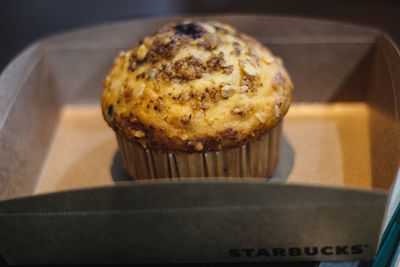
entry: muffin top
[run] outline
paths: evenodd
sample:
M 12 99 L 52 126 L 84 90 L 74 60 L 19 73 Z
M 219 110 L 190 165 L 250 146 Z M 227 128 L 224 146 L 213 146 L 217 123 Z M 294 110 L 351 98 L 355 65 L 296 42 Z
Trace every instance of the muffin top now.
M 202 152 L 220 150 L 235 147 L 256 139 L 277 125 L 288 110 L 291 100 L 292 83 L 279 58 L 273 56 L 270 51 L 252 38 L 235 30 L 231 26 L 217 22 L 185 22 L 177 24 L 169 24 L 150 37 L 146 37 L 136 46 L 119 54 L 109 74 L 103 83 L 102 110 L 105 120 L 117 133 L 145 148 L 149 147 L 161 151 L 173 151 Z

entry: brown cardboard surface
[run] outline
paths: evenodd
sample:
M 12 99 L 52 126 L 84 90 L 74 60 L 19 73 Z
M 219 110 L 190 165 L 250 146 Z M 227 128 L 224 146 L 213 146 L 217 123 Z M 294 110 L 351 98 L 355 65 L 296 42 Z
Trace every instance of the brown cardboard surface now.
M 245 181 L 230 179 L 204 181 L 194 179 L 185 181 L 141 183 L 67 192 L 0 202 L 0 221 L 2 229 L 0 233 L 0 250 L 10 263 L 103 263 L 116 262 L 120 263 L 137 262 L 218 262 L 279 261 L 320 260 L 350 260 L 373 258 L 379 238 L 380 219 L 384 213 L 386 194 L 328 188 L 285 185 L 249 179 Z M 317 251 L 314 256 L 305 254 L 305 248 L 313 250 L 315 246 Z M 284 251 L 283 255 L 272 254 L 274 247 Z M 302 253 L 293 255 L 289 254 L 293 248 Z M 251 250 L 248 257 L 246 250 Z
M 176 18 L 161 18 L 122 22 L 84 29 L 43 40 L 24 51 L 0 76 L 0 227 L 0 252 L 9 263 L 148 262 L 210 262 L 292 260 L 342 260 L 371 259 L 375 255 L 392 187 L 397 175 L 400 160 L 399 101 L 400 53 L 388 38 L 376 31 L 338 23 L 292 18 L 260 16 L 213 16 L 255 37 L 283 58 L 295 84 L 294 103 L 284 121 L 281 161 L 272 179 L 194 179 L 131 181 L 122 167 L 113 132 L 102 119 L 98 105 L 102 89 L 101 83 L 119 50 L 129 47 L 145 35 Z M 285 256 L 265 256 L 275 248 L 284 249 Z M 304 249 L 317 247 L 318 254 L 306 256 Z M 301 255 L 289 254 L 298 248 L 303 251 Z M 256 257 L 260 248 L 264 257 Z
M 282 158 L 277 170 L 271 178 L 288 183 L 302 183 L 318 185 L 350 186 L 364 188 L 372 188 L 369 151 L 368 106 L 362 103 L 310 104 L 298 104 L 294 103 L 284 121 L 284 139 Z M 124 172 L 122 165 L 118 161 L 118 148 L 113 131 L 105 124 L 99 106 L 68 106 L 63 108 L 59 124 L 43 174 L 36 193 L 55 192 L 63 190 L 83 188 L 94 186 L 110 185 L 122 180 L 127 181 L 131 180 Z
M 117 148 L 116 139 L 112 131 L 105 127 L 100 110 L 95 106 L 90 106 L 86 107 L 67 107 L 62 110 L 60 121 L 53 142 L 51 151 L 44 169 L 43 175 L 38 188 L 38 192 L 53 192 L 59 190 L 63 190 L 114 184 L 111 175 L 111 168 Z
M 302 104 L 297 104 L 295 103 L 285 119 L 284 133 L 290 144 L 294 152 L 294 166 L 288 178 L 288 183 L 306 183 L 324 185 L 347 186 L 365 188 L 373 188 L 371 181 L 371 168 L 369 136 L 369 109 L 367 105 L 362 103 Z

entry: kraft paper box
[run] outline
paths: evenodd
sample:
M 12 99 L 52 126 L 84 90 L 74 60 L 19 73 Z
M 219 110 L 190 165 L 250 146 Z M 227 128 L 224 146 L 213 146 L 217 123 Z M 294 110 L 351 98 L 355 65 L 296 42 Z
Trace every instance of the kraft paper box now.
M 259 16 L 230 16 L 208 18 L 226 22 L 256 38 L 282 58 L 294 82 L 294 102 L 284 120 L 281 158 L 277 169 L 271 179 L 233 178 L 220 179 L 192 178 L 132 181 L 123 169 L 114 133 L 103 120 L 99 106 L 103 81 L 119 51 L 130 47 L 165 24 L 181 18 L 160 18 L 127 21 L 78 30 L 39 41 L 26 49 L 13 60 L 0 76 L 0 253 L 9 264 L 44 263 L 217 262 L 328 260 L 354 260 L 374 258 L 384 226 L 393 209 L 393 188 L 398 172 L 400 153 L 399 119 L 400 55 L 392 41 L 378 31 L 337 23 L 295 18 Z

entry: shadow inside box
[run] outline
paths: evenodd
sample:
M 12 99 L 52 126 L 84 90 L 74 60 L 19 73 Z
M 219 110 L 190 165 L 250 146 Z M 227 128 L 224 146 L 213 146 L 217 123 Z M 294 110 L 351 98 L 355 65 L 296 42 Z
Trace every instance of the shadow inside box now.
M 128 181 L 132 181 L 132 179 L 130 175 L 126 170 L 123 165 L 122 159 L 121 155 L 120 150 L 117 150 L 114 155 L 112 164 L 111 169 L 111 174 L 113 181 L 117 183 L 120 182 Z
M 286 136 L 283 133 L 282 139 L 280 155 L 280 158 L 277 166 L 272 176 L 270 177 L 271 179 L 283 181 L 287 179 L 293 170 L 294 164 L 295 153 L 292 147 L 292 146 Z
M 294 164 L 294 160 L 295 154 L 293 149 L 285 135 L 283 135 L 282 138 L 281 148 L 280 155 L 280 159 L 278 164 L 273 174 L 270 179 L 283 181 L 288 178 L 293 168 Z M 128 173 L 123 165 L 123 163 L 121 155 L 120 150 L 117 150 L 114 155 L 112 164 L 111 169 L 111 174 L 113 181 L 117 183 L 120 182 L 133 181 L 129 173 Z

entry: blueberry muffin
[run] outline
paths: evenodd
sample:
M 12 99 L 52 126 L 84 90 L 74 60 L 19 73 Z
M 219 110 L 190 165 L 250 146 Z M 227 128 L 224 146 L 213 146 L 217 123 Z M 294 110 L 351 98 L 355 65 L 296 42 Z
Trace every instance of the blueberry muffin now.
M 171 177 L 269 177 L 273 172 L 279 160 L 281 137 L 281 122 L 291 103 L 292 82 L 280 59 L 271 54 L 269 50 L 254 39 L 237 31 L 228 25 L 217 22 L 203 22 L 193 21 L 167 25 L 149 37 L 145 37 L 138 45 L 118 55 L 110 72 L 103 83 L 104 89 L 101 105 L 104 118 L 110 127 L 115 131 L 124 165 L 134 179 L 164 178 Z

